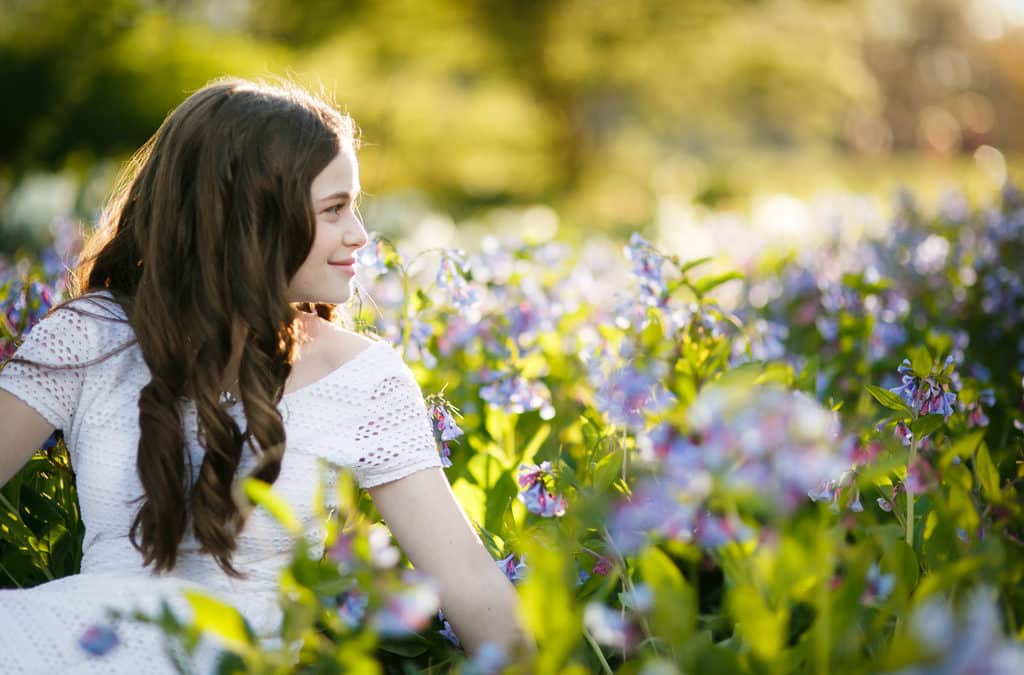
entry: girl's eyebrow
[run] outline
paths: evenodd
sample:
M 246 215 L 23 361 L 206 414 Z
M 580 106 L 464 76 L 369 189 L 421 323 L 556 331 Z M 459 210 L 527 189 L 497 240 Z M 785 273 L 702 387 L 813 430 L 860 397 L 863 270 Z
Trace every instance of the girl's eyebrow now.
M 352 199 L 352 193 L 347 191 L 341 191 L 322 197 L 317 200 L 318 202 L 322 202 L 334 199 Z M 355 192 L 358 196 L 359 192 L 360 191 L 356 190 Z

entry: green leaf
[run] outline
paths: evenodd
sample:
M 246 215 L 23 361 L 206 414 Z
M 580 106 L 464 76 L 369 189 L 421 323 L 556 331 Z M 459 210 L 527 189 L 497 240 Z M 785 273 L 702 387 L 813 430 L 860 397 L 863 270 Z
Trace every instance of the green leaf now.
M 593 471 L 593 486 L 601 490 L 606 490 L 621 473 L 623 458 L 623 452 L 619 450 L 614 450 L 609 452 L 600 460 L 596 464 Z
M 407 658 L 414 658 L 426 652 L 430 646 L 429 642 L 419 635 L 413 635 L 401 640 L 395 639 L 382 640 L 379 644 L 381 650 Z
M 247 497 L 256 504 L 262 506 L 283 526 L 293 535 L 299 535 L 301 531 L 300 523 L 288 504 L 280 496 L 275 493 L 269 484 L 254 478 L 246 478 L 243 482 L 243 488 Z
M 866 389 L 877 402 L 885 407 L 902 413 L 908 417 L 913 415 L 911 410 L 897 394 L 886 389 L 873 385 L 867 385 Z
M 226 647 L 234 651 L 242 651 L 253 642 L 253 635 L 251 630 L 240 613 L 233 607 L 200 592 L 187 589 L 184 594 L 194 611 L 193 623 L 199 630 L 210 633 L 220 639 Z
M 519 463 L 532 464 L 535 455 L 549 435 L 551 430 L 551 424 L 546 423 L 539 426 L 534 434 L 524 448 L 519 458 L 513 458 L 513 465 L 517 467 Z
M 982 443 L 979 447 L 975 456 L 975 470 L 982 490 L 986 497 L 995 502 L 1000 501 L 1001 494 L 999 473 L 991 458 L 986 444 Z
M 957 439 L 943 455 L 944 461 L 953 457 L 959 457 L 962 459 L 969 459 L 973 457 L 975 452 L 985 435 L 985 429 L 978 429 Z
M 684 274 L 690 270 L 710 262 L 713 258 L 709 256 L 695 259 L 679 265 L 678 269 L 681 274 Z
M 786 611 L 772 609 L 766 601 L 760 589 L 750 583 L 743 583 L 732 588 L 728 596 L 728 607 L 730 615 L 735 621 L 735 631 L 756 656 L 769 662 L 778 657 L 783 647 L 784 630 L 789 620 Z
M 729 272 L 721 274 L 703 278 L 693 284 L 694 290 L 699 296 L 703 296 L 715 288 L 729 281 L 743 279 L 744 277 L 740 272 Z
M 485 528 L 500 532 L 503 518 L 510 507 L 518 492 L 518 485 L 510 470 L 501 473 L 499 479 L 486 492 Z
M 942 415 L 934 414 L 929 414 L 918 419 L 912 423 L 911 428 L 915 436 L 919 440 L 932 433 L 944 425 L 944 420 Z
M 653 590 L 654 600 L 652 622 L 654 633 L 665 638 L 674 646 L 681 646 L 692 635 L 697 623 L 697 598 L 693 590 L 688 584 L 671 558 L 657 547 L 649 547 L 638 560 L 638 567 L 641 578 Z
M 934 359 L 927 347 L 919 346 L 910 349 L 909 354 L 912 367 L 917 375 L 923 377 L 927 377 L 931 372 L 934 361 Z

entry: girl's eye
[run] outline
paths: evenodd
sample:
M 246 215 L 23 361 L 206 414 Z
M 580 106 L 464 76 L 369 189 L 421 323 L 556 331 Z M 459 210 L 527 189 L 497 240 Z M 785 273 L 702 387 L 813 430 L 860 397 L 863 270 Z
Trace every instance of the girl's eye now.
M 340 203 L 326 209 L 326 212 L 335 215 L 339 215 L 346 208 L 347 204 L 345 203 Z

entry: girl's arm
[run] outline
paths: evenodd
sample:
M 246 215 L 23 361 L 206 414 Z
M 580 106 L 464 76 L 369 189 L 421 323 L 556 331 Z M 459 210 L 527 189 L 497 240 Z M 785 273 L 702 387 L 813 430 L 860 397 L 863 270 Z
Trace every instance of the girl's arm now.
M 56 428 L 34 409 L 7 391 L 0 389 L 0 451 L 0 488 L 23 467 L 35 451 L 39 449 Z
M 471 654 L 486 642 L 498 643 L 509 657 L 515 659 L 532 654 L 535 648 L 523 629 L 517 616 L 517 594 L 514 587 L 485 548 L 455 497 L 446 478 L 439 468 L 424 470 L 368 490 L 377 508 L 403 551 L 418 571 L 424 572 L 438 582 L 442 607 L 455 632 Z

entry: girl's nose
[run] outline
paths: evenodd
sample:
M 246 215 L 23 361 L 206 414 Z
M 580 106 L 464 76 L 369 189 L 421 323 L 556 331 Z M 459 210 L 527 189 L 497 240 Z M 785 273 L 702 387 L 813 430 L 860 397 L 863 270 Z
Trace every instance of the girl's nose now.
M 354 219 L 354 225 L 348 228 L 345 233 L 346 245 L 361 248 L 368 242 L 368 235 L 366 231 L 361 218 L 357 215 Z

